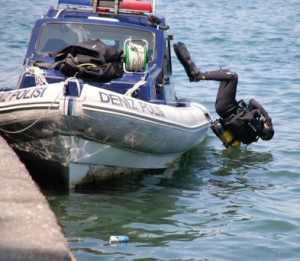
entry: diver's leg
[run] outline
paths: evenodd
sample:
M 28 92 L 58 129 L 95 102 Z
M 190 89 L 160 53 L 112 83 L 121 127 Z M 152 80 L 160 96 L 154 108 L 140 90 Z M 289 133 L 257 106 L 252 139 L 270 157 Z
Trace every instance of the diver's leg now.
M 180 42 L 174 44 L 174 50 L 177 57 L 183 66 L 188 76 L 190 81 L 198 81 L 198 77 L 200 73 L 200 71 L 192 60 L 191 56 L 187 48 L 184 43 Z
M 219 71 L 204 73 L 204 74 L 207 80 L 216 80 L 221 81 L 218 91 L 216 100 L 215 104 L 216 112 L 218 113 L 220 117 L 225 118 L 229 117 L 231 114 L 236 112 L 236 109 L 238 105 L 236 99 L 236 93 L 238 81 L 238 75 L 229 71 L 225 70 L 221 70 Z

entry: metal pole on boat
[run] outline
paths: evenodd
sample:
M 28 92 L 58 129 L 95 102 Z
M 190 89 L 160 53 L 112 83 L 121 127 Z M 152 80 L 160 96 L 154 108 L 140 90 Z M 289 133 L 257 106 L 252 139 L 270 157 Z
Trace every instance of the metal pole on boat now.
M 99 0 L 93 0 L 93 10 L 96 14 L 97 11 L 97 7 L 98 7 Z
M 152 6 L 153 10 L 153 14 L 157 13 L 156 12 L 156 0 L 153 0 L 152 2 L 153 8 Z
M 115 14 L 118 14 L 119 10 L 119 0 L 115 0 Z

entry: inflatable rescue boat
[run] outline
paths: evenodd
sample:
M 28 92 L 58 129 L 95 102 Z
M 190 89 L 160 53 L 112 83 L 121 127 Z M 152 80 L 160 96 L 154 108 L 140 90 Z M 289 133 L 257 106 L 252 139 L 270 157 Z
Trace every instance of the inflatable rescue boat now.
M 105 174 L 104 169 L 117 170 L 124 169 L 128 170 L 165 169 L 185 152 L 201 142 L 205 137 L 210 125 L 210 117 L 208 111 L 200 104 L 177 99 L 169 82 L 172 73 L 171 56 L 171 38 L 167 33 L 168 28 L 164 19 L 154 16 L 155 7 L 153 1 L 125 1 L 59 0 L 57 8 L 50 8 L 47 14 L 37 21 L 33 29 L 24 64 L 24 69 L 16 89 L 0 91 L 0 131 L 31 171 L 49 180 L 59 179 L 66 184 L 79 182 L 86 174 L 86 170 L 78 175 L 68 170 L 72 164 L 88 169 L 103 169 L 97 175 Z M 122 72 L 107 78 L 101 78 L 115 62 L 109 63 L 108 67 L 100 61 L 99 54 L 88 62 L 76 64 L 78 71 L 72 73 L 69 65 L 87 57 L 86 49 L 79 44 L 99 40 L 105 47 L 121 51 L 120 63 L 116 65 Z M 63 67 L 57 60 L 63 49 L 71 51 L 65 55 Z M 78 56 L 74 56 L 74 45 Z M 95 47 L 91 45 L 89 51 Z M 67 63 L 71 59 L 73 63 Z

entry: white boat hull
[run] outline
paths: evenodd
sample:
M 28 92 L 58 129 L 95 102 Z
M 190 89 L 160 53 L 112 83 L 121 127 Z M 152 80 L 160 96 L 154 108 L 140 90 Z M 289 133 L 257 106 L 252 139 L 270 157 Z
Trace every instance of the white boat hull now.
M 209 125 L 209 114 L 201 105 L 195 104 L 185 107 L 179 107 L 149 103 L 136 99 L 85 84 L 77 96 L 66 96 L 64 84 L 60 83 L 46 86 L 17 90 L 9 92 L 0 92 L 0 131 L 8 140 L 18 153 L 32 154 L 37 159 L 54 162 L 67 168 L 72 164 L 76 164 L 88 166 L 103 166 L 134 169 L 164 169 L 183 153 L 199 143 L 205 138 Z

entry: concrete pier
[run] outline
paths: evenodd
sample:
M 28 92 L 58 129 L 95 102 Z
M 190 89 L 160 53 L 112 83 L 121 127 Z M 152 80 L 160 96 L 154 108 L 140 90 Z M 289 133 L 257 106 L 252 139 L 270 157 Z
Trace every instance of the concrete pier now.
M 46 199 L 32 179 L 25 167 L 20 161 L 17 156 L 2 137 L 0 137 L 0 260 L 6 261 L 17 260 L 44 260 L 48 261 L 71 260 L 75 260 L 71 253 L 55 216 L 51 210 Z

